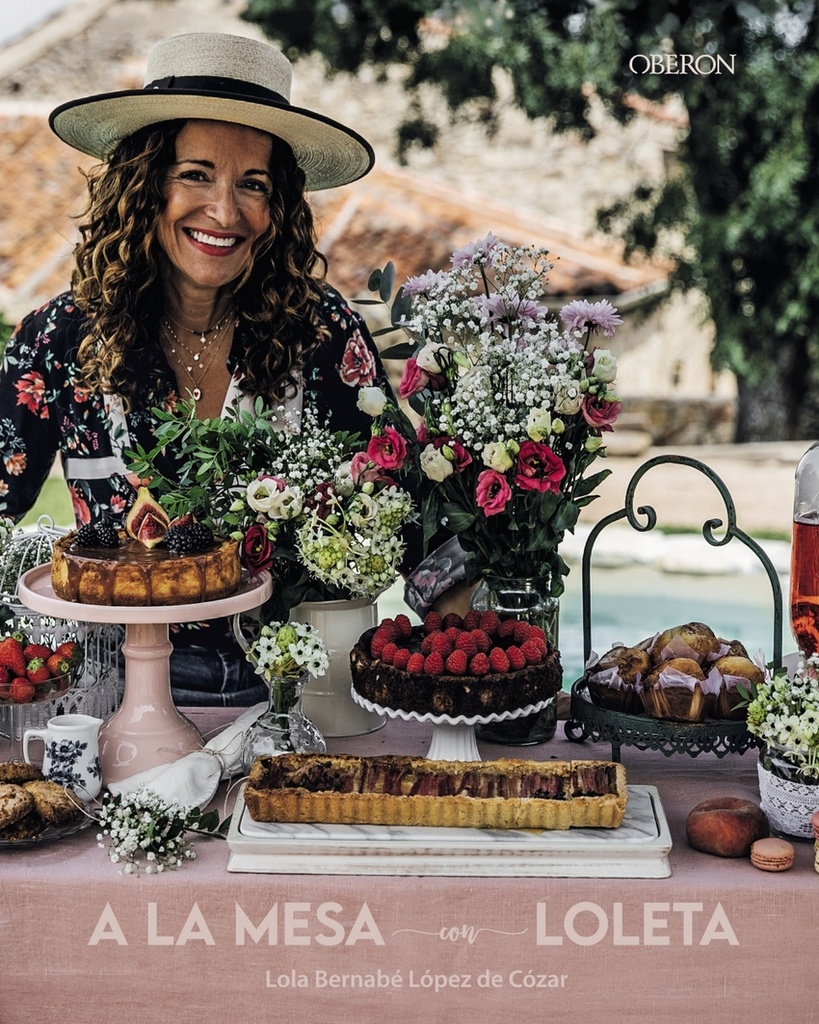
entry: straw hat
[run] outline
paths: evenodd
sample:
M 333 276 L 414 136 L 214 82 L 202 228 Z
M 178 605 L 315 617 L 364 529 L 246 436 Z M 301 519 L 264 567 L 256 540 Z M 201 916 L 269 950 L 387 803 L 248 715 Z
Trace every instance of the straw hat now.
M 74 148 L 101 159 L 108 158 L 121 140 L 144 126 L 172 119 L 208 119 L 247 125 L 280 137 L 292 147 L 297 162 L 305 173 L 307 190 L 318 190 L 348 183 L 366 174 L 375 162 L 372 147 L 356 132 L 320 114 L 290 105 L 291 63 L 276 47 L 250 38 L 218 33 L 190 33 L 161 40 L 149 53 L 144 89 L 92 95 L 62 104 L 51 113 L 49 121 L 54 133 Z

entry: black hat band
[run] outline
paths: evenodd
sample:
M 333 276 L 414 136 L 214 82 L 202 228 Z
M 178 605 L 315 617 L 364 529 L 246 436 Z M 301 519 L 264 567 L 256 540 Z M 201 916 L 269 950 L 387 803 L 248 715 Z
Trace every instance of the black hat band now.
M 261 100 L 289 106 L 289 100 L 281 94 L 273 90 L 248 82 L 231 78 L 215 76 L 170 76 L 165 78 L 155 80 L 145 86 L 145 90 L 167 90 L 185 92 L 209 92 L 227 94 L 235 98 L 246 98 L 250 100 Z

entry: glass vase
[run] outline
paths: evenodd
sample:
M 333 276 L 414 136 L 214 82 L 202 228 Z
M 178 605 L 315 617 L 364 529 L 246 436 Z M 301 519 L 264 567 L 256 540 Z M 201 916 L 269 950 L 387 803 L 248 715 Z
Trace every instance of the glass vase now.
M 552 645 L 558 647 L 559 599 L 550 595 L 548 579 L 529 577 L 502 578 L 486 576 L 473 593 L 470 606 L 479 610 L 493 610 L 501 617 L 513 617 L 541 627 Z M 538 713 L 476 727 L 477 737 L 483 741 L 514 746 L 536 745 L 550 739 L 555 735 L 557 720 L 556 698 Z
M 242 766 L 247 773 L 255 757 L 276 755 L 284 753 L 326 753 L 326 743 L 321 733 L 304 713 L 302 705 L 303 690 L 310 676 L 305 671 L 300 677 L 276 678 L 269 683 L 270 692 L 268 709 L 245 731 L 242 746 Z
M 758 773 L 761 808 L 768 818 L 772 832 L 791 838 L 813 840 L 814 836 L 811 820 L 813 812 L 819 809 L 819 778 L 807 776 L 800 772 L 798 766 L 788 759 L 787 752 L 765 747 L 760 753 L 758 764 Z

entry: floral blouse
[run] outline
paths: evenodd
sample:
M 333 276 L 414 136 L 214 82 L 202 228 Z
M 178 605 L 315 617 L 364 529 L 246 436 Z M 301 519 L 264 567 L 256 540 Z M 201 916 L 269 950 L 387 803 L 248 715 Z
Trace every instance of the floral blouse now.
M 78 526 L 107 514 L 121 523 L 140 483 L 127 468 L 126 453 L 140 444 L 147 449 L 154 447 L 154 432 L 158 424 L 153 408 L 173 408 L 179 397 L 175 377 L 157 345 L 156 371 L 148 383 L 151 401 L 126 412 L 119 397 L 90 391 L 81 381 L 76 357 L 84 315 L 73 303 L 71 294 L 65 292 L 25 318 L 7 343 L 0 375 L 0 514 L 18 520 L 34 505 L 59 451 Z M 372 419 L 357 408 L 358 387 L 372 385 L 389 386 L 366 325 L 335 290 L 327 287 L 321 314 L 331 336 L 313 353 L 303 371 L 302 404 L 311 404 L 332 429 L 356 432 L 368 438 Z M 233 375 L 224 405 L 242 400 L 235 344 L 227 364 Z

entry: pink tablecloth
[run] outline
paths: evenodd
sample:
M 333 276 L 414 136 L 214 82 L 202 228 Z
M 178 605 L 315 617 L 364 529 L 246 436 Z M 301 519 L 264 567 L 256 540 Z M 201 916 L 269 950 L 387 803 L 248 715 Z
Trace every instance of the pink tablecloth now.
M 816 1019 L 810 995 L 817 976 L 816 915 L 819 891 L 811 844 L 800 844 L 792 871 L 765 875 L 745 861 L 712 858 L 686 847 L 683 822 L 691 807 L 710 796 L 728 794 L 758 799 L 754 755 L 675 759 L 623 748 L 630 783 L 657 785 L 673 834 L 672 877 L 652 880 L 390 877 L 229 874 L 225 842 L 199 841 L 196 861 L 164 876 L 122 877 L 95 844 L 93 832 L 30 851 L 0 851 L 0 1023 L 134 1024 L 248 1024 L 275 1020 L 307 1024 L 415 1024 L 417 1020 L 503 1022 L 510 1019 L 590 1024 L 657 1019 L 666 1024 L 748 1024 L 776 1020 L 805 1024 Z M 431 736 L 427 725 L 393 722 L 372 735 L 330 744 L 336 751 L 425 753 Z M 609 747 L 567 743 L 560 729 L 554 742 L 516 753 L 544 758 L 609 757 Z M 204 731 L 217 725 L 221 716 L 200 712 L 195 716 Z M 510 755 L 510 748 L 481 747 L 482 756 Z

